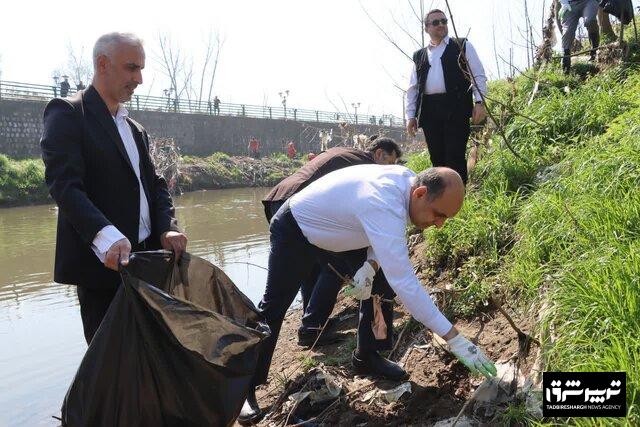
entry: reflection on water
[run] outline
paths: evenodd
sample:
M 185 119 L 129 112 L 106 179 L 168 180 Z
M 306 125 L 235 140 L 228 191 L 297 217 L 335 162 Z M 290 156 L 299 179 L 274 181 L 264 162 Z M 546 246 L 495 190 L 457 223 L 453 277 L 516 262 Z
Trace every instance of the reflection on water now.
M 75 287 L 51 283 L 57 210 L 51 206 L 0 209 L 0 325 L 0 426 L 56 426 L 60 424 L 50 416 L 58 415 L 63 398 L 86 348 L 83 337 Z M 210 261 L 222 268 L 248 297 L 257 304 L 262 294 L 266 280 L 266 271 L 249 263 L 266 267 L 269 249 L 267 224 L 260 201 L 267 189 L 235 189 L 190 193 L 176 198 L 177 214 L 180 223 L 189 237 L 189 251 Z

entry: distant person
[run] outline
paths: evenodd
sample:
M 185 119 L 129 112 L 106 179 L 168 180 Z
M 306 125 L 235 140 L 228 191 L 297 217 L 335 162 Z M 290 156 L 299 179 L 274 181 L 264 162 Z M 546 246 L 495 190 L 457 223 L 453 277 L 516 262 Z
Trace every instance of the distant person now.
M 68 80 L 68 76 L 62 76 L 64 80 L 60 83 L 60 94 L 62 98 L 66 98 L 68 96 L 70 88 L 70 84 Z
M 322 152 L 327 151 L 328 147 L 328 143 L 332 141 L 332 137 L 333 129 L 329 130 L 331 131 L 322 130 L 321 129 L 319 133 L 320 143 L 320 152 Z
M 213 111 L 215 115 L 219 115 L 220 113 L 220 101 L 218 97 L 219 96 L 215 96 L 213 102 Z
M 253 136 L 250 140 L 248 147 L 249 153 L 251 157 L 258 159 L 260 158 L 260 143 L 258 139 L 254 137 Z
M 121 284 L 119 266 L 127 264 L 131 252 L 164 248 L 173 251 L 178 258 L 186 248 L 188 238 L 178 229 L 173 204 L 165 180 L 157 174 L 148 152 L 149 138 L 145 129 L 130 117 L 123 103 L 130 100 L 137 86 L 143 83 L 141 71 L 145 65 L 145 53 L 140 39 L 133 34 L 109 33 L 98 38 L 93 49 L 94 78 L 91 85 L 68 100 L 55 98 L 47 104 L 44 113 L 44 129 L 41 141 L 42 154 L 45 165 L 45 181 L 58 209 L 54 280 L 59 283 L 76 285 L 85 340 L 90 343 Z
M 83 90 L 87 87 L 83 84 L 82 80 L 81 82 L 80 80 L 76 86 L 77 91 Z
M 466 185 L 467 177 L 466 147 L 470 134 L 470 117 L 476 125 L 486 118 L 486 112 L 482 96 L 487 93 L 487 80 L 483 66 L 473 46 L 465 39 L 453 40 L 448 35 L 448 19 L 440 9 L 432 9 L 424 18 L 425 30 L 431 38 L 428 46 L 415 52 L 413 56 L 414 64 L 406 97 L 407 125 L 407 133 L 413 137 L 419 127 L 423 129 L 431 161 L 434 166 L 444 166 L 457 170 Z M 465 52 L 469 68 L 474 77 L 473 79 L 468 75 L 467 68 L 460 65 L 461 49 Z
M 297 151 L 294 145 L 293 141 L 289 141 L 289 142 L 287 145 L 287 155 L 290 159 L 294 159 L 297 153 Z
M 560 0 L 560 9 L 558 14 L 562 27 L 562 44 L 563 52 L 562 67 L 565 74 L 569 74 L 571 66 L 571 54 L 576 32 L 580 19 L 583 18 L 585 26 L 587 30 L 592 49 L 590 55 L 592 61 L 596 60 L 596 55 L 600 40 L 599 25 L 597 19 L 599 4 L 597 0 Z

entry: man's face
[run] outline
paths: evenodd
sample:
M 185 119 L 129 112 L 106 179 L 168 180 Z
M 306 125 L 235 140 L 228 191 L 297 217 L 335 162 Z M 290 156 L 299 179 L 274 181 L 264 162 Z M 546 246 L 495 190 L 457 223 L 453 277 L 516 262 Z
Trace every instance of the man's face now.
M 448 25 L 442 24 L 442 20 L 447 18 L 444 14 L 439 12 L 436 12 L 429 15 L 425 24 L 425 31 L 429 34 L 432 39 L 443 40 L 448 34 Z M 434 25 L 433 22 L 435 21 L 440 25 Z
M 423 230 L 431 226 L 438 228 L 442 227 L 447 219 L 454 217 L 459 211 L 462 206 L 464 198 L 464 189 L 456 189 L 453 185 L 449 185 L 444 191 L 442 195 L 434 200 L 430 200 L 427 188 L 423 186 L 415 188 L 412 191 L 410 199 L 409 214 L 411 222 L 419 229 Z
M 392 165 L 396 163 L 397 159 L 395 152 L 390 153 L 392 154 L 387 153 L 384 149 L 378 148 L 374 153 L 374 160 L 376 164 L 383 165 Z
M 130 100 L 137 86 L 143 83 L 141 71 L 145 65 L 145 54 L 142 46 L 131 45 L 122 43 L 116 48 L 110 57 L 102 56 L 98 58 L 98 63 L 99 71 L 106 84 L 105 85 L 111 98 L 120 102 L 125 102 Z

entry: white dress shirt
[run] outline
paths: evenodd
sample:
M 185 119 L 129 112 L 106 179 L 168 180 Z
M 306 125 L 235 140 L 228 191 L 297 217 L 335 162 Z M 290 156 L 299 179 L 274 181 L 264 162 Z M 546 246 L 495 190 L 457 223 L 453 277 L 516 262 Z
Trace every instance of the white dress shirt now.
M 334 171 L 317 180 L 289 199 L 291 211 L 305 237 L 315 246 L 333 252 L 341 252 L 369 247 L 369 259 L 375 259 L 382 269 L 391 287 L 414 318 L 439 335 L 445 335 L 453 326 L 437 308 L 415 275 L 409 256 L 406 235 L 406 228 L 408 221 L 410 191 L 415 179 L 415 174 L 403 166 L 357 165 Z
M 436 46 L 429 44 L 427 47 L 427 53 L 430 66 L 424 90 L 424 94 L 439 94 L 446 93 L 445 82 L 441 58 L 445 50 L 451 39 L 447 35 L 440 44 Z M 480 94 L 485 95 L 487 92 L 487 78 L 482 64 L 473 45 L 468 40 L 465 44 L 465 50 L 470 69 L 477 83 L 477 87 L 471 82 L 473 86 L 473 94 L 475 102 L 483 100 Z M 414 63 L 410 79 L 410 82 L 406 97 L 406 111 L 409 118 L 416 118 L 417 111 L 418 93 L 419 95 L 417 70 Z
M 126 119 L 128 112 L 124 106 L 120 105 L 115 117 L 112 117 L 115 123 L 138 181 L 140 196 L 140 210 L 138 242 L 144 241 L 151 233 L 151 225 L 149 204 L 141 181 L 140 164 L 139 152 L 130 126 Z M 102 263 L 104 262 L 107 251 L 115 242 L 126 237 L 113 225 L 108 225 L 101 229 L 96 235 L 92 243 L 92 249 Z

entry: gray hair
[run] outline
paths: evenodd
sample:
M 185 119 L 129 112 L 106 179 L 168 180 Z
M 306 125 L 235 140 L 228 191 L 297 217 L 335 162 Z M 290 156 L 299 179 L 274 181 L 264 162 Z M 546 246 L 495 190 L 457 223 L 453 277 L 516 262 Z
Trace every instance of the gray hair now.
M 416 178 L 415 185 L 419 187 L 424 186 L 427 188 L 428 200 L 432 201 L 439 198 L 443 193 L 448 184 L 446 179 L 438 168 L 432 167 L 419 173 Z
M 142 46 L 143 42 L 141 39 L 132 33 L 111 32 L 100 36 L 96 42 L 93 49 L 93 60 L 94 70 L 97 66 L 97 60 L 99 56 L 104 55 L 110 58 L 114 51 L 119 45 L 124 44 L 135 46 Z

